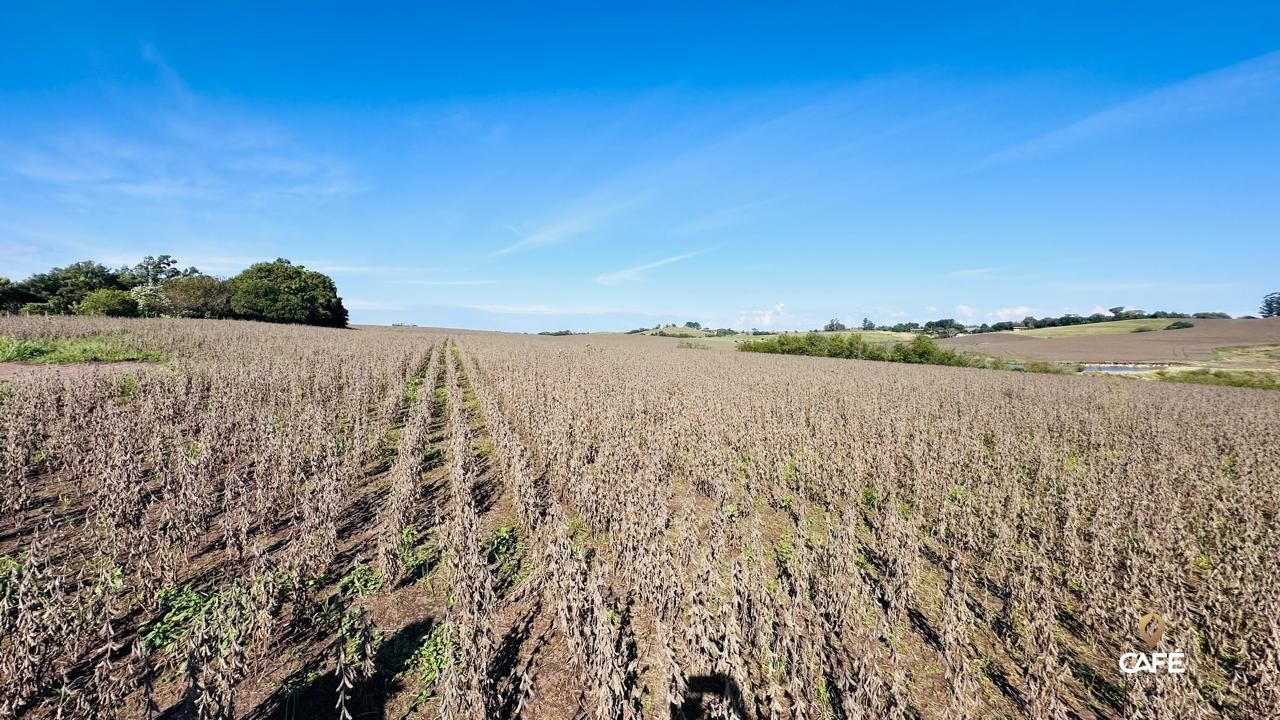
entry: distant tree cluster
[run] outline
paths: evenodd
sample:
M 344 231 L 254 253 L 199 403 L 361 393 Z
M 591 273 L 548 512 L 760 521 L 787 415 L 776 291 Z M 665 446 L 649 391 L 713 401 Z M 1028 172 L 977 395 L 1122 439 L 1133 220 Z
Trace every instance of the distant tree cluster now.
M 1086 316 L 1075 314 L 1068 314 L 1056 317 L 1037 318 L 1030 316 L 1023 319 L 1021 323 L 1004 322 L 991 325 L 984 324 L 976 328 L 970 328 L 967 332 L 976 333 L 1005 331 L 1020 326 L 1028 329 L 1039 328 L 1059 327 L 1136 319 L 1229 319 L 1231 315 L 1221 312 L 1207 312 L 1185 313 L 1169 311 L 1157 311 L 1149 313 L 1139 310 L 1118 306 L 1108 309 L 1109 314 L 1097 313 Z
M 1260 307 L 1260 314 L 1262 318 L 1280 317 L 1280 292 L 1274 292 L 1265 296 Z
M 656 335 L 666 337 L 686 337 L 687 333 L 682 332 L 682 330 L 696 330 L 717 337 L 731 336 L 743 333 L 732 328 L 716 328 L 704 327 L 699 321 L 687 321 L 682 326 L 678 326 L 674 323 L 660 324 L 653 327 L 641 327 L 626 331 L 626 334 L 641 334 L 651 332 Z
M 1009 331 L 1019 328 L 1027 329 L 1057 327 L 1135 319 L 1229 319 L 1230 315 L 1220 312 L 1208 312 L 1184 313 L 1168 311 L 1149 312 L 1117 306 L 1109 309 L 1107 313 L 1095 313 L 1087 316 L 1068 314 L 1056 317 L 1036 318 L 1030 315 L 1019 322 L 1005 321 L 990 324 L 966 325 L 951 318 L 930 321 L 922 325 L 913 322 L 890 325 L 877 325 L 864 317 L 862 330 L 923 333 L 934 337 L 951 337 L 961 333 L 970 334 Z M 1280 292 L 1267 297 L 1272 299 L 1272 311 L 1280 316 Z M 845 326 L 834 318 L 823 330 L 830 331 L 846 330 Z M 1267 306 L 1264 298 L 1264 317 Z
M 834 335 L 812 332 L 805 334 L 788 334 L 762 340 L 748 340 L 737 345 L 739 351 L 882 361 L 918 364 L 928 364 L 973 367 L 987 367 L 987 361 L 978 357 L 939 347 L 932 338 L 919 334 L 909 343 L 880 344 L 866 342 L 860 334 Z
M 255 264 L 236 276 L 226 280 L 205 274 L 193 266 L 182 270 L 170 255 L 148 256 L 135 266 L 113 270 L 98 262 L 84 261 L 38 273 L 18 283 L 0 277 L 0 313 L 32 315 L 70 314 L 142 317 L 230 318 L 346 328 L 349 317 L 331 277 L 283 259 Z

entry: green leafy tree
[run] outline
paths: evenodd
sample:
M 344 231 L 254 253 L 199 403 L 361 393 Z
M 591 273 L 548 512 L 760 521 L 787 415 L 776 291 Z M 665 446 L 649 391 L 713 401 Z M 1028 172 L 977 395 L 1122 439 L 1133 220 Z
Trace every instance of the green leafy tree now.
M 26 316 L 36 316 L 53 315 L 58 314 L 53 307 L 49 303 L 41 302 L 24 303 L 20 309 L 20 314 Z
M 696 329 L 701 329 L 702 327 L 700 322 L 694 321 L 689 321 L 685 323 L 685 328 Z
M 868 318 L 864 317 L 861 325 L 861 329 L 865 331 L 874 331 L 876 328 L 875 323 Z
M 30 303 L 38 303 L 42 298 L 25 289 L 21 284 L 14 283 L 6 277 L 0 277 L 0 313 L 17 314 L 23 305 Z
M 347 327 L 348 314 L 330 277 L 278 258 L 275 262 L 255 264 L 229 281 L 231 310 L 238 317 L 269 322 L 303 324 L 336 327 Z
M 846 331 L 847 327 L 837 318 L 833 318 L 824 326 L 823 330 L 826 332 L 835 332 Z
M 33 275 L 20 284 L 21 289 L 39 297 L 39 301 L 47 303 L 54 313 L 69 314 L 75 311 L 77 305 L 89 294 L 97 290 L 106 289 L 127 290 L 116 273 L 100 263 L 89 261 L 82 261 L 63 267 L 56 267 L 45 273 Z
M 964 330 L 964 326 L 952 318 L 948 318 L 925 322 L 924 329 L 925 333 L 945 338 L 954 336 Z
M 138 314 L 142 317 L 158 317 L 169 314 L 169 306 L 164 292 L 161 286 L 152 284 L 134 286 L 129 292 L 137 304 Z
M 120 317 L 136 317 L 139 312 L 138 302 L 129 291 L 117 289 L 99 289 L 89 293 L 76 305 L 76 314 L 85 315 L 100 315 Z
M 178 277 L 165 281 L 161 287 L 169 314 L 180 317 L 214 319 L 226 318 L 231 316 L 231 291 L 228 282 L 206 275 L 195 274 Z
M 1274 317 L 1280 317 L 1280 292 L 1274 292 L 1265 296 L 1260 307 L 1260 315 L 1265 318 Z
M 160 284 L 167 280 L 200 273 L 194 266 L 183 270 L 179 270 L 177 261 L 172 256 L 165 254 L 157 257 L 147 256 L 139 263 L 131 268 L 123 268 L 117 272 L 120 282 L 127 287 L 132 287 L 144 285 L 151 286 Z

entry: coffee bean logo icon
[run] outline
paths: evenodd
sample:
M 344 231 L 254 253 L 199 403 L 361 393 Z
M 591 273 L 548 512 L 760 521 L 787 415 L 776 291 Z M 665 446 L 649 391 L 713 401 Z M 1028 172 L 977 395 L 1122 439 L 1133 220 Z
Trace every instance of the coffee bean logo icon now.
M 1142 616 L 1138 621 L 1138 631 L 1140 636 L 1146 644 L 1149 650 L 1154 651 L 1163 635 L 1165 631 L 1166 625 L 1164 618 L 1160 615 L 1153 612 Z

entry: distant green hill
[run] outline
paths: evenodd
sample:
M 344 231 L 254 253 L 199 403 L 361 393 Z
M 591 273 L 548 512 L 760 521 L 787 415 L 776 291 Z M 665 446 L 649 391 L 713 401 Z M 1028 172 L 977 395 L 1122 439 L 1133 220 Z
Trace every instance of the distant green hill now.
M 1146 328 L 1152 330 L 1163 330 L 1169 325 L 1178 320 L 1171 318 L 1153 318 L 1149 319 L 1122 320 L 1067 326 L 1041 328 L 1030 330 L 1019 331 L 1018 334 L 1034 337 L 1069 337 L 1093 335 L 1107 335 L 1131 333 L 1141 328 Z M 1188 321 L 1193 323 L 1198 322 L 1194 319 Z

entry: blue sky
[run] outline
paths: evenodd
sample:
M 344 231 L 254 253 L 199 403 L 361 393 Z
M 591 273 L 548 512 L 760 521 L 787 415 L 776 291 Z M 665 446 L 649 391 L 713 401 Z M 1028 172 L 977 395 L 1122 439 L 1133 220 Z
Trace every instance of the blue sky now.
M 675 4 L 618 10 L 601 3 L 349 5 L 310 2 L 244 10 L 241 3 L 30 3 L 0 8 L 0 274 L 15 278 L 87 257 L 116 265 L 165 252 L 220 276 L 280 255 L 333 275 L 355 321 L 515 330 L 613 330 L 693 319 L 715 326 L 810 329 L 833 317 L 893 322 L 951 317 L 978 323 L 1123 305 L 1147 309 L 1255 311 L 1263 293 L 1280 289 L 1274 261 L 1280 233 L 1280 4 L 1191 3 Z

